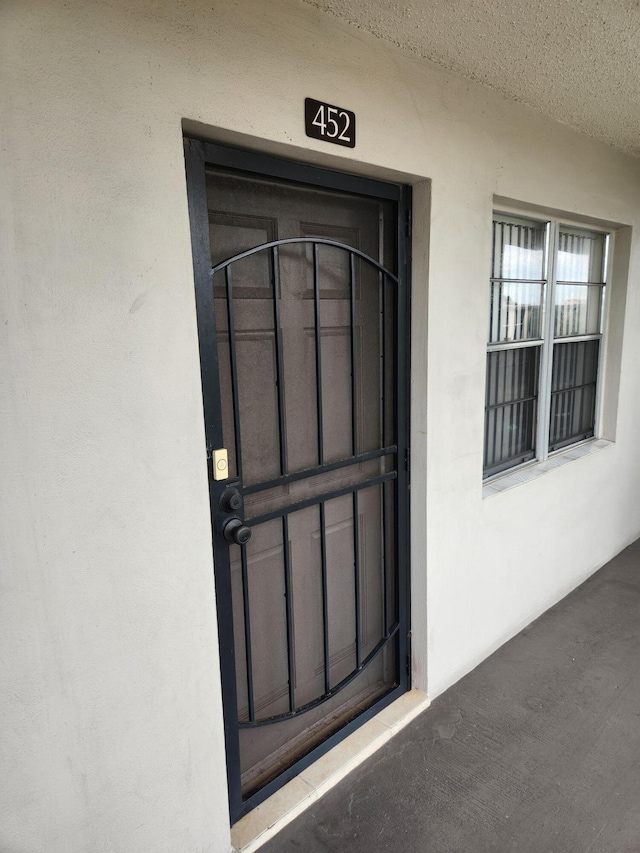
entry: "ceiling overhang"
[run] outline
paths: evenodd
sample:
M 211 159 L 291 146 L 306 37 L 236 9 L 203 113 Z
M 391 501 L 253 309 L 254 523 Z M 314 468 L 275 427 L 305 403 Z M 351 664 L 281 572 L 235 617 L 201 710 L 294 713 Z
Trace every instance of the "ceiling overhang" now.
M 640 158 L 640 3 L 636 0 L 465 0 L 457 3 L 450 0 L 408 0 L 391 3 L 379 0 L 304 0 L 311 5 L 399 47 L 465 77 L 488 85 L 509 97 L 533 107 L 544 114 Z

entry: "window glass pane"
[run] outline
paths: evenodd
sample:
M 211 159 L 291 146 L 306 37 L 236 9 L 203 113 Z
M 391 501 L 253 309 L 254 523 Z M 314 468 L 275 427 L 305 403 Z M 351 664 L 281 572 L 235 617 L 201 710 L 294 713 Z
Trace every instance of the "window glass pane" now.
M 565 446 L 590 437 L 594 435 L 595 385 L 590 385 L 584 387 L 565 391 L 552 395 L 551 404 L 550 437 L 550 452 Z
M 498 215 L 494 216 L 493 231 L 493 278 L 524 279 L 543 280 L 545 224 L 512 217 Z
M 566 228 L 560 228 L 557 257 L 556 280 L 574 282 L 604 282 L 603 266 L 605 235 Z
M 484 472 L 486 477 L 535 458 L 535 420 L 536 400 L 531 400 L 487 410 L 485 422 L 485 435 Z
M 493 281 L 491 287 L 489 343 L 503 342 L 541 338 L 541 308 L 543 285 L 534 283 Z
M 490 407 L 537 396 L 538 366 L 540 347 L 535 346 L 521 349 L 513 349 L 489 352 L 487 358 L 486 406 Z
M 599 333 L 601 329 L 601 321 L 602 287 L 572 284 L 570 285 L 560 284 L 556 286 L 555 301 L 554 333 L 556 337 Z
M 486 405 L 484 459 L 485 477 L 533 458 L 535 454 L 535 440 L 538 373 L 540 347 L 492 352 L 488 353 L 487 362 Z
M 598 368 L 599 340 L 583 341 L 554 345 L 552 378 L 551 411 L 549 438 L 550 451 L 564 446 L 594 435 L 596 385 Z
M 566 389 L 596 382 L 597 376 L 599 344 L 599 340 L 591 340 L 557 344 L 554 346 L 553 359 L 552 386 L 552 393 Z

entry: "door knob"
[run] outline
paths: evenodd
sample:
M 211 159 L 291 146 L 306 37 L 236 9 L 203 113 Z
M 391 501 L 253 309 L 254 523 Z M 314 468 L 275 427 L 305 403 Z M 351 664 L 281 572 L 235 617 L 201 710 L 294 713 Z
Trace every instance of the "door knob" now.
M 222 531 L 224 538 L 229 542 L 244 546 L 250 540 L 252 533 L 251 528 L 247 526 L 237 517 L 233 517 L 224 523 Z

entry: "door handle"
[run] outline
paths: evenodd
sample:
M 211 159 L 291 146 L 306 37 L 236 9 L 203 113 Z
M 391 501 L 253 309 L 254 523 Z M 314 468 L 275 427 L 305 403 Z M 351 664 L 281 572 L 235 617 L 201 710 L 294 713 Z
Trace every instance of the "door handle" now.
M 240 545 L 246 545 L 251 538 L 252 534 L 251 528 L 247 526 L 237 517 L 232 517 L 225 522 L 222 529 L 223 536 L 228 542 Z

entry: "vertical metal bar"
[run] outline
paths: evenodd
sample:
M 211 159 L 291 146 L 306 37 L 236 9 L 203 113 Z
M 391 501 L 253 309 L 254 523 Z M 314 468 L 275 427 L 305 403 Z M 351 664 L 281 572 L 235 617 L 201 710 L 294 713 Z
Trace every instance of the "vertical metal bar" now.
M 523 324 L 524 320 L 523 307 L 525 301 L 524 294 L 525 286 L 521 281 L 517 288 L 517 294 L 515 306 L 516 314 L 516 319 L 514 331 L 514 340 L 521 340 L 523 337 Z
M 383 635 L 386 639 L 388 635 L 388 578 L 387 563 L 388 559 L 387 548 L 387 526 L 388 522 L 387 517 L 387 501 L 386 497 L 387 487 L 386 483 L 380 484 L 382 501 L 381 503 L 382 521 L 382 561 L 383 583 Z
M 318 243 L 313 243 L 313 265 L 314 299 L 315 337 L 316 383 L 317 425 L 318 457 L 318 465 L 324 465 L 323 414 L 322 375 L 321 338 L 320 292 L 319 285 Z
M 490 414 L 488 408 L 490 397 L 490 384 L 491 380 L 490 361 L 490 353 L 487 354 L 486 371 L 486 383 L 485 406 L 485 418 L 484 441 L 484 456 L 483 465 L 485 470 L 490 465 L 489 452 L 489 420 Z
M 512 403 L 510 407 L 510 413 L 508 435 L 509 444 L 508 445 L 509 449 L 508 454 L 510 459 L 515 454 L 517 445 L 515 439 L 519 425 L 519 403 Z
M 536 392 L 535 385 L 532 379 L 532 371 L 531 366 L 535 359 L 535 352 L 532 347 L 532 351 L 525 356 L 523 361 L 522 382 L 523 396 L 529 396 L 534 397 Z
M 508 383 L 509 351 L 507 350 L 500 353 L 503 357 L 502 362 L 502 386 L 501 403 L 509 403 L 508 394 Z
M 565 414 L 570 406 L 572 412 L 575 399 L 575 394 L 569 390 L 574 383 L 574 377 L 576 372 L 577 356 L 577 352 L 574 344 L 570 343 L 561 347 L 561 351 L 564 359 L 564 368 L 562 381 L 563 395 L 562 394 L 563 404 L 562 410 Z M 566 438 L 567 434 L 570 429 L 570 420 L 564 416 L 562 420 L 563 426 L 562 439 Z
M 326 553 L 326 525 L 325 504 L 322 500 L 319 504 L 320 522 L 321 571 L 322 577 L 322 595 L 323 629 L 324 671 L 325 693 L 329 693 L 331 688 L 330 675 L 329 621 L 328 602 L 327 566 Z
M 486 364 L 485 375 L 486 379 L 485 384 L 485 422 L 484 445 L 484 460 L 483 464 L 485 469 L 490 465 L 489 458 L 489 412 L 488 407 L 490 399 L 491 387 L 491 357 L 489 352 L 487 352 L 486 359 Z
M 510 275 L 509 277 L 513 278 L 517 277 L 517 261 L 515 264 L 513 261 L 513 253 L 509 253 L 511 254 L 510 267 L 509 271 Z M 509 226 L 509 231 L 508 244 L 511 249 L 515 246 L 514 239 L 513 231 L 515 226 L 511 223 Z
M 496 339 L 494 335 L 494 302 L 495 298 L 496 282 L 492 281 L 490 287 L 490 297 L 491 301 L 490 306 L 490 315 L 489 334 L 488 341 L 492 342 Z M 496 264 L 496 238 L 497 224 L 495 220 L 492 223 L 492 255 L 491 278 L 496 278 L 499 271 Z
M 527 351 L 523 350 L 520 355 L 519 378 L 519 393 L 521 397 L 529 396 L 533 394 L 533 389 L 527 383 L 527 378 L 528 366 L 533 353 L 528 348 Z M 527 437 L 526 443 L 527 449 L 531 449 L 532 443 L 528 433 L 528 425 L 526 417 L 529 410 L 530 403 L 523 403 L 524 423 L 521 435 L 521 441 L 523 441 L 523 436 Z
M 490 344 L 497 340 L 495 329 L 495 316 L 496 290 L 499 290 L 498 282 L 492 280 L 490 287 L 490 297 L 491 303 L 489 306 L 489 336 L 487 339 Z
M 569 356 L 569 363 L 565 387 L 575 387 L 579 382 L 578 380 L 581 358 L 580 354 L 582 350 L 581 350 L 579 342 L 569 343 L 567 352 Z
M 492 222 L 492 256 L 491 277 L 494 278 L 498 277 L 498 267 L 496 263 L 496 239 L 497 223 L 494 218 Z
M 521 376 L 522 366 L 527 353 L 521 349 L 517 354 L 514 366 L 514 400 L 524 396 L 521 385 Z M 522 441 L 522 435 L 521 433 L 523 404 L 518 404 L 516 411 L 517 411 L 516 428 L 514 438 L 514 452 L 519 453 L 519 447 Z
M 500 365 L 502 354 L 501 352 L 491 354 L 492 362 L 495 355 L 495 382 L 493 386 L 492 392 L 495 396 L 495 402 L 498 403 L 498 390 L 500 378 Z M 494 465 L 497 458 L 498 413 L 496 408 L 495 412 L 493 430 L 493 446 L 492 455 L 493 463 Z M 502 410 L 500 410 L 500 415 L 502 415 Z
M 502 450 L 498 438 L 500 421 L 504 418 L 504 413 L 503 408 L 492 410 L 493 414 L 491 416 L 493 420 L 493 448 L 492 452 L 493 464 L 497 462 L 498 458 L 502 456 Z
M 505 423 L 507 415 L 507 407 L 505 407 L 505 396 L 502 392 L 499 398 L 502 405 L 499 411 L 500 416 L 497 420 L 497 431 L 496 435 L 497 439 L 498 451 L 501 459 L 508 455 L 508 451 L 505 447 Z M 505 352 L 500 352 L 500 381 L 503 386 L 504 383 L 503 379 L 506 372 L 505 359 Z
M 357 430 L 358 426 L 357 395 L 357 378 L 356 374 L 357 368 L 356 327 L 355 270 L 355 257 L 353 253 L 349 253 L 350 265 L 350 322 L 351 344 L 351 385 L 352 431 L 352 452 L 354 456 L 358 454 Z
M 227 301 L 227 309 L 231 378 L 234 424 L 234 433 L 236 465 L 236 472 L 239 479 L 243 479 L 242 468 L 241 441 L 239 404 L 239 390 L 237 368 L 237 357 L 236 348 L 233 291 L 232 274 L 230 264 L 225 269 L 225 277 Z
M 255 721 L 255 710 L 253 684 L 253 676 L 250 621 L 249 588 L 248 583 L 248 569 L 246 549 L 245 547 L 240 546 L 242 578 L 243 590 L 243 608 L 245 643 L 245 653 L 247 676 L 247 691 L 248 697 L 249 719 L 251 722 Z
M 361 601 L 360 578 L 360 547 L 359 524 L 358 499 L 358 491 L 353 491 L 353 536 L 354 558 L 354 578 L 355 600 L 355 626 L 356 654 L 357 668 L 361 666 L 362 659 L 361 642 Z
M 580 421 L 582 410 L 583 393 L 582 389 L 577 389 L 576 386 L 582 384 L 585 380 L 585 371 L 584 344 L 575 343 L 575 355 L 571 377 L 571 382 L 574 389 L 571 394 L 572 404 L 572 414 L 571 416 L 569 437 L 575 434 L 576 430 L 575 424 Z
M 285 582 L 285 604 L 286 608 L 287 648 L 288 681 L 289 703 L 290 712 L 295 712 L 294 658 L 293 613 L 292 590 L 291 571 L 289 545 L 288 514 L 282 516 L 283 554 Z
M 507 459 L 513 455 L 514 447 L 514 435 L 517 429 L 517 404 L 511 403 L 508 407 L 508 421 L 506 433 Z
M 599 387 L 601 368 L 602 350 L 603 348 L 601 339 L 599 339 L 597 343 L 595 362 L 594 398 L 593 407 L 593 428 L 594 436 L 598 436 L 599 414 Z
M 379 292 L 378 296 L 379 318 L 379 335 L 380 357 L 379 382 L 380 382 L 380 437 L 381 447 L 386 446 L 386 422 L 385 399 L 386 373 L 385 333 L 386 329 L 385 316 L 385 304 L 386 278 L 384 274 L 378 272 Z
M 508 456 L 511 457 L 514 451 L 514 437 L 517 430 L 517 414 L 518 410 L 517 405 L 514 405 L 515 393 L 515 366 L 516 360 L 514 351 L 507 351 L 507 363 L 508 367 L 506 374 L 510 373 L 510 379 L 507 400 L 512 404 L 509 406 L 508 443 Z
M 556 337 L 562 337 L 565 333 L 565 324 L 566 318 L 565 305 L 560 300 L 562 293 L 556 283 L 554 283 L 554 289 L 556 298 L 555 303 L 554 317 L 552 329 L 552 334 Z
M 277 394 L 278 400 L 278 423 L 280 458 L 280 472 L 283 476 L 286 472 L 286 443 L 284 418 L 285 414 L 284 403 L 283 359 L 282 334 L 280 311 L 280 283 L 278 246 L 274 246 L 271 251 L 272 255 L 274 298 L 274 323 L 276 343 Z

